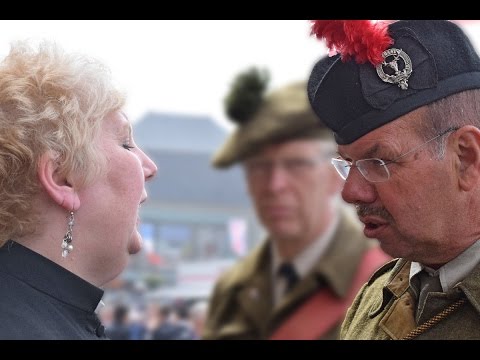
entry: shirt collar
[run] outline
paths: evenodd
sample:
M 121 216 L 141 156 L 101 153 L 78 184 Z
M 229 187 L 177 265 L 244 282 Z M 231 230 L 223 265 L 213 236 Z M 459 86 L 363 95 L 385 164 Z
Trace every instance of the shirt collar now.
M 316 239 L 316 240 L 290 261 L 294 267 L 300 279 L 306 276 L 315 266 L 318 262 L 318 259 L 323 256 L 334 237 L 335 231 L 339 222 L 339 218 L 338 214 L 335 214 L 333 219 L 324 233 Z M 278 274 L 278 270 L 283 261 L 273 240 L 271 242 L 272 262 L 271 269 L 272 277 L 273 295 L 274 303 L 279 304 L 285 289 L 284 279 L 279 279 L 277 275 Z
M 324 254 L 333 238 L 334 233 L 338 225 L 339 217 L 336 213 L 333 219 L 324 233 L 290 261 L 295 268 L 300 278 L 301 278 L 307 275 L 318 261 Z M 272 241 L 272 274 L 276 274 L 277 270 L 283 261 L 281 258 L 274 241 Z
M 103 295 L 104 291 L 43 256 L 27 248 L 20 244 L 10 240 L 4 246 L 0 248 L 0 271 L 8 274 L 22 281 L 32 287 L 64 303 L 66 303 L 88 312 L 93 312 L 98 305 Z
M 443 292 L 446 292 L 467 276 L 475 267 L 480 261 L 480 240 L 477 241 L 455 258 L 438 269 L 436 270 L 430 268 L 417 262 L 412 262 L 411 264 L 409 277 L 411 281 L 413 276 L 423 270 L 434 276 L 438 275 L 440 278 L 440 282 L 442 286 Z

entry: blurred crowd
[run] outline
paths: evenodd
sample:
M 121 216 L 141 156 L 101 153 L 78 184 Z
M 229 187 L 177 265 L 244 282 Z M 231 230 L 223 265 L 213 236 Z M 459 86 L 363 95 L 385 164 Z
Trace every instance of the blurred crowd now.
M 208 306 L 207 302 L 203 300 L 197 300 L 195 301 L 178 301 L 171 304 L 161 304 L 153 302 L 140 306 L 135 307 L 124 304 L 117 304 L 112 307 L 105 306 L 99 309 L 98 313 L 100 318 L 106 329 L 106 333 L 109 338 L 113 340 L 197 340 L 201 338 Z

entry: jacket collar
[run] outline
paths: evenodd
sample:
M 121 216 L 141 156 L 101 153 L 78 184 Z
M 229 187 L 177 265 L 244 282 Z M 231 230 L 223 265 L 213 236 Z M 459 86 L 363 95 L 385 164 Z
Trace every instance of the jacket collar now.
M 404 259 L 400 259 L 392 270 L 392 273 L 383 288 L 383 298 L 378 308 L 375 308 L 369 316 L 374 316 L 383 310 L 383 309 L 393 296 L 398 299 L 409 289 L 409 275 L 411 262 Z M 480 262 L 468 276 L 452 288 L 456 289 L 460 289 L 466 296 L 468 300 L 480 315 Z
M 480 314 L 480 262 L 473 270 L 465 279 L 455 286 L 462 290 L 466 296 L 468 300 L 478 313 Z

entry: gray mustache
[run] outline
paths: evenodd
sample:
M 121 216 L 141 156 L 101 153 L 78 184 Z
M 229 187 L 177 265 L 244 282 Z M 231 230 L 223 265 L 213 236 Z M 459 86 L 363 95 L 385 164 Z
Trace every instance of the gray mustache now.
M 368 205 L 362 204 L 356 204 L 355 206 L 357 214 L 360 217 L 364 217 L 370 215 L 381 217 L 383 219 L 387 221 L 393 221 L 393 217 L 391 215 L 385 208 L 381 207 L 373 207 Z

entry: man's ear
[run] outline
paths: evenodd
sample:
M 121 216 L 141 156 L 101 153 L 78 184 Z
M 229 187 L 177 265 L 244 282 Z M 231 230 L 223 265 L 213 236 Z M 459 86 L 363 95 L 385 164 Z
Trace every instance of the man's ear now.
M 37 172 L 40 183 L 46 192 L 54 202 L 68 211 L 76 211 L 80 206 L 80 201 L 78 196 L 72 185 L 67 180 L 65 177 L 60 175 L 58 171 L 58 165 L 52 152 L 45 152 L 39 160 Z
M 459 185 L 462 190 L 467 191 L 471 190 L 480 180 L 480 130 L 474 126 L 468 125 L 456 130 L 454 140 L 453 142 L 454 150 L 458 157 L 458 165 L 457 172 Z

